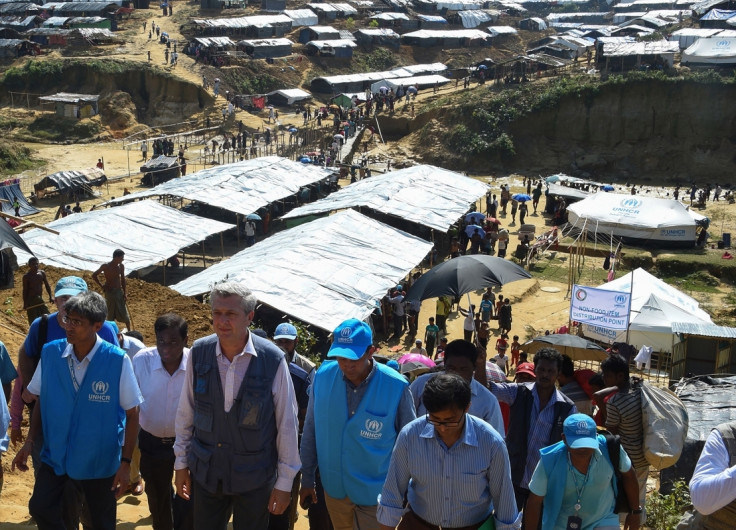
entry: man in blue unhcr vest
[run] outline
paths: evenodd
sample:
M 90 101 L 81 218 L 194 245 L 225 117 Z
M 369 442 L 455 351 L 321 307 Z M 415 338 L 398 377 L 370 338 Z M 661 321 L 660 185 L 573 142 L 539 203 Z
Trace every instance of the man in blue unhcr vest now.
M 335 329 L 333 343 L 328 355 L 329 360 L 323 363 L 315 376 L 304 426 L 301 448 L 302 466 L 301 505 L 317 501 L 315 490 L 315 470 L 319 467 L 329 514 L 335 530 L 370 530 L 380 528 L 376 518 L 377 500 L 387 474 L 392 450 L 399 431 L 416 417 L 407 381 L 396 371 L 372 360 L 374 350 L 372 332 L 367 323 L 350 318 Z
M 214 334 L 195 341 L 190 351 L 175 424 L 175 482 L 178 495 L 193 502 L 193 525 L 196 530 L 225 530 L 232 514 L 234 530 L 248 529 L 264 530 L 268 527 L 270 514 L 279 515 L 289 506 L 291 487 L 300 466 L 297 438 L 298 427 L 296 399 L 284 353 L 270 341 L 250 332 L 249 327 L 255 315 L 256 297 L 243 283 L 232 281 L 215 284 L 210 294 Z
M 542 530 L 619 530 L 619 515 L 613 512 L 616 504 L 615 493 L 617 489 L 616 480 L 605 437 L 597 434 L 595 422 L 586 414 L 573 414 L 564 421 L 562 441 L 541 450 L 541 457 L 529 484 L 530 495 L 527 501 L 525 523 L 527 528 L 538 528 L 541 511 Z M 621 444 L 618 464 L 626 497 L 631 507 L 636 507 L 626 517 L 624 528 L 628 530 L 636 530 L 640 527 L 639 484 L 630 460 Z
M 104 298 L 96 292 L 85 292 L 69 299 L 64 306 L 65 314 L 62 321 L 68 338 L 47 343 L 42 350 L 40 361 L 27 390 L 37 397 L 39 405 L 34 408 L 27 442 L 16 456 L 13 465 L 24 471 L 28 469 L 27 459 L 31 452 L 36 433 L 42 428 L 45 435 L 41 455 L 42 462 L 28 508 L 40 530 L 65 528 L 62 518 L 63 492 L 68 481 L 75 481 L 84 494 L 92 528 L 96 530 L 114 530 L 116 523 L 116 501 L 126 490 L 129 480 L 131 458 L 138 433 L 138 406 L 143 400 L 134 375 L 130 358 L 119 348 L 101 339 L 97 334 L 105 321 L 107 312 Z
M 446 373 L 436 375 L 427 382 L 422 394 L 423 407 L 427 412 L 404 428 L 399 434 L 379 502 L 378 518 L 383 530 L 389 530 L 397 527 L 401 530 L 438 530 L 442 528 L 461 530 L 477 530 L 492 516 L 497 530 L 513 530 L 521 527 L 521 517 L 517 510 L 507 451 L 502 435 L 483 420 L 469 414 L 472 393 L 470 384 L 459 374 Z

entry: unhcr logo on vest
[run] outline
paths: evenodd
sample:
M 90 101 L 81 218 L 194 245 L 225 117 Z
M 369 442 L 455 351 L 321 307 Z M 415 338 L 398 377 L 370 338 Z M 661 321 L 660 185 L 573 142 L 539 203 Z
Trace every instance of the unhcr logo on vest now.
M 377 440 L 381 438 L 382 434 L 383 422 L 378 420 L 368 418 L 365 423 L 365 429 L 362 429 L 360 433 L 361 437 L 373 440 Z
M 89 401 L 105 403 L 110 402 L 111 398 L 108 394 L 109 388 L 109 383 L 102 381 L 92 381 L 92 393 L 88 395 Z

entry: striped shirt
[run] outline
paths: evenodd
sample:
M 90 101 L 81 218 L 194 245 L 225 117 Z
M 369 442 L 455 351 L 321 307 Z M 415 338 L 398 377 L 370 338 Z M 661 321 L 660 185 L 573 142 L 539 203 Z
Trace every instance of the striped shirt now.
M 535 383 L 525 385 L 532 391 L 533 399 L 533 405 L 531 417 L 529 421 L 529 428 L 527 448 L 527 463 L 520 487 L 527 488 L 540 457 L 539 450 L 550 445 L 550 436 L 555 417 L 555 402 L 564 401 L 562 393 L 556 388 L 545 407 L 541 411 L 538 392 Z M 513 405 L 517 398 L 519 384 L 513 383 L 497 383 L 489 381 L 489 388 L 496 398 L 501 402 Z M 569 411 L 568 416 L 578 412 L 574 405 Z
M 626 389 L 621 389 L 607 401 L 607 410 L 606 429 L 616 428 L 622 445 L 631 459 L 634 468 L 645 468 L 649 465 L 644 455 L 643 442 L 642 406 L 641 401 L 641 388 L 630 386 Z
M 416 515 L 434 525 L 451 528 L 469 526 L 487 519 L 495 507 L 495 521 L 497 530 L 509 530 L 521 527 L 521 517 L 517 511 L 507 451 L 503 440 L 499 434 L 482 420 L 466 413 L 464 430 L 459 440 L 448 448 L 435 433 L 435 429 L 423 416 L 406 425 L 399 434 L 392 455 L 389 470 L 379 500 L 377 515 L 379 523 L 395 528 L 405 511 L 404 503 L 405 495 L 409 506 Z

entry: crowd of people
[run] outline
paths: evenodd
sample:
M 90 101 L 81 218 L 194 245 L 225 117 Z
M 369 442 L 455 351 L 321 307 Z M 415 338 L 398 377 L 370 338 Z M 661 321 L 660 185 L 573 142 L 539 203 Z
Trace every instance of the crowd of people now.
M 515 365 L 515 382 L 489 375 L 487 347 L 478 347 L 472 334 L 448 342 L 445 311 L 454 301 L 442 299 L 423 336 L 438 366 L 410 382 L 395 362 L 377 358 L 372 328 L 365 322 L 350 318 L 334 329 L 331 347 L 319 368 L 300 353 L 299 332 L 289 321 L 277 325 L 270 338 L 265 330 L 252 328 L 257 299 L 243 283 L 228 281 L 214 285 L 209 297 L 214 334 L 191 341 L 186 320 L 173 312 L 160 315 L 154 323 L 155 345 L 149 348 L 117 324 L 130 316 L 116 312 L 126 296 L 121 252 L 94 275 L 107 297 L 91 291 L 81 277 L 64 277 L 57 282 L 52 296 L 57 312 L 34 318 L 19 354 L 18 374 L 4 346 L 0 348 L 0 422 L 18 449 L 11 468 L 26 472 L 31 458 L 35 480 L 28 510 L 39 528 L 115 529 L 117 500 L 125 495 L 146 493 L 154 529 L 226 528 L 232 517 L 233 529 L 288 529 L 294 524 L 297 503 L 308 512 L 310 529 L 436 529 L 522 528 L 611 530 L 620 526 L 635 530 L 646 521 L 646 479 L 650 468 L 644 456 L 640 389 L 625 358 L 613 352 L 601 365 L 601 374 L 575 371 L 573 361 L 551 348 L 540 349 L 529 364 L 516 336 L 509 344 L 510 318 L 497 343 L 495 362 L 507 375 Z M 720 485 L 730 479 L 734 425 L 715 430 L 694 478 L 693 501 L 707 521 L 726 517 L 736 494 Z M 501 295 L 496 308 L 486 294 L 477 316 L 472 305 L 465 313 L 479 323 L 509 304 Z M 29 273 L 33 301 L 51 287 L 37 267 Z M 620 437 L 620 447 L 612 449 L 597 425 Z M 30 426 L 24 437 L 20 422 L 25 408 L 30 412 Z M 616 513 L 622 495 L 629 508 Z M 0 451 L 7 450 L 7 435 L 0 442 Z M 419 338 L 416 352 L 427 354 Z

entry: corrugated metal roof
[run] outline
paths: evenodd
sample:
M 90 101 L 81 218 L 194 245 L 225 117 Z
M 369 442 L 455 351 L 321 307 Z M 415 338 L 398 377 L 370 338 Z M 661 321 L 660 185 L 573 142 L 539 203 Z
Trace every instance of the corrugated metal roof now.
M 719 326 L 714 324 L 685 322 L 672 322 L 672 332 L 679 333 L 719 338 L 736 339 L 736 328 L 731 327 Z

